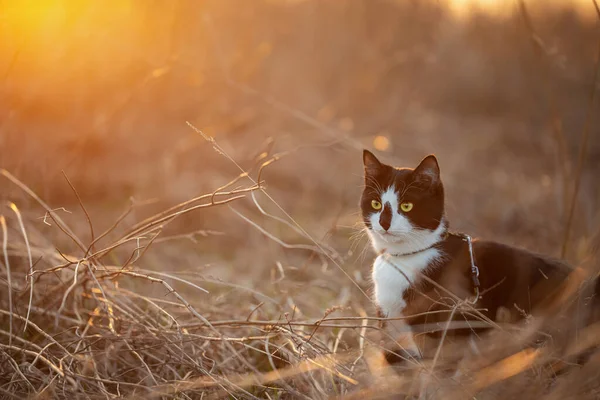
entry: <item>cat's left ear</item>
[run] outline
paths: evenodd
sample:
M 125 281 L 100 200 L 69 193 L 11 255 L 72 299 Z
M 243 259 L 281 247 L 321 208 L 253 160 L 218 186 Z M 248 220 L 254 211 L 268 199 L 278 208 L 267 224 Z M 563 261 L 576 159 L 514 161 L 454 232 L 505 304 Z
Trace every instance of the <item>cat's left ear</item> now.
M 438 162 L 435 156 L 432 154 L 425 157 L 413 172 L 416 180 L 423 182 L 427 182 L 433 185 L 440 183 L 440 170 Z
M 376 175 L 382 170 L 383 164 L 378 160 L 374 154 L 369 151 L 365 149 L 363 152 L 363 162 L 366 176 L 372 176 Z

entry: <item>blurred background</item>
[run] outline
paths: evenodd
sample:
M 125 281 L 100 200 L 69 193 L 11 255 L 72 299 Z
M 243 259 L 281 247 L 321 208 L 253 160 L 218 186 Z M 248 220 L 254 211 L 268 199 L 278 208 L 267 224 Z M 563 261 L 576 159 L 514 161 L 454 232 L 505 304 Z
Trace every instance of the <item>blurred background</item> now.
M 305 234 L 261 213 L 249 196 L 228 205 L 190 212 L 165 227 L 163 241 L 150 248 L 140 262 L 147 269 L 200 272 L 212 288 L 210 296 L 194 298 L 208 317 L 233 312 L 214 306 L 247 299 L 234 313 L 245 315 L 264 299 L 240 289 L 260 290 L 276 301 L 258 310 L 257 317 L 268 319 L 296 306 L 298 315 L 318 317 L 333 304 L 374 313 L 363 297 L 350 295 L 356 290 L 347 275 L 368 291 L 368 271 L 372 257 L 365 237 L 360 234 L 358 204 L 362 183 L 362 149 L 367 147 L 389 164 L 414 167 L 426 154 L 437 154 L 447 195 L 447 211 L 452 228 L 560 257 L 580 159 L 583 167 L 566 257 L 576 263 L 586 255 L 600 221 L 600 101 L 591 102 L 597 70 L 600 23 L 593 1 L 538 1 L 280 0 L 115 0 L 86 2 L 62 0 L 1 1 L 0 5 L 0 166 L 18 178 L 60 214 L 87 244 L 90 240 L 88 224 L 65 174 L 79 194 L 98 233 L 111 227 L 133 198 L 134 208 L 124 221 L 126 227 L 180 202 L 214 190 L 238 176 L 241 167 L 257 180 L 257 164 L 282 151 L 286 154 L 263 170 L 261 178 L 278 206 L 263 193 L 256 193 L 257 201 L 267 213 L 286 219 L 291 216 Z M 41 246 L 76 253 L 73 243 L 55 227 L 44 224 L 44 211 L 22 189 L 0 176 L 0 199 L 16 203 Z M 339 252 L 339 267 L 322 260 L 309 250 L 284 247 L 272 237 L 293 245 L 311 245 L 313 239 Z M 110 261 L 121 265 L 133 249 L 125 247 Z M 219 151 L 188 123 L 216 141 Z M 57 264 L 42 259 L 37 268 L 49 268 Z M 589 140 L 582 153 L 581 146 L 586 128 Z
M 583 132 L 587 122 L 590 136 L 576 209 L 569 256 L 575 259 L 599 223 L 600 105 L 589 107 L 597 57 L 600 24 L 592 1 L 531 1 L 527 2 L 354 0 L 345 2 L 286 0 L 222 1 L 112 1 L 25 0 L 2 2 L 0 56 L 0 166 L 17 176 L 53 207 L 64 207 L 73 213 L 65 216 L 86 226 L 62 171 L 68 176 L 86 204 L 99 231 L 109 227 L 132 197 L 142 205 L 135 211 L 142 215 L 214 190 L 238 175 L 239 169 L 185 122 L 212 137 L 243 168 L 250 168 L 262 152 L 294 151 L 266 169 L 263 178 L 276 201 L 316 239 L 334 231 L 339 234 L 339 246 L 350 249 L 362 179 L 361 148 L 373 149 L 385 161 L 400 166 L 415 166 L 426 154 L 436 153 L 441 165 L 451 225 L 457 229 L 560 256 Z M 215 230 L 227 235 L 208 240 L 211 249 L 245 261 L 244 253 L 273 243 L 225 208 L 191 214 L 172 226 L 175 231 Z M 30 201 L 24 193 L 5 180 L 0 183 L 1 197 L 18 203 Z M 223 256 L 194 252 L 194 262 Z M 233 273 L 247 265 L 226 264 Z M 354 245 L 361 251 L 365 241 Z

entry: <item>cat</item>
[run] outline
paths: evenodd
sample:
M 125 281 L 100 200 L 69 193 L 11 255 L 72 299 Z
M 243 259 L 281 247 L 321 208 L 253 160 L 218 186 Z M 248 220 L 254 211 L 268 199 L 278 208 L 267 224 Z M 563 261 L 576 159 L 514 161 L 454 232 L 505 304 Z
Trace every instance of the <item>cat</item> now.
M 434 155 L 426 156 L 416 168 L 397 168 L 380 162 L 373 153 L 364 149 L 363 156 L 365 187 L 360 200 L 363 221 L 374 249 L 378 255 L 373 264 L 374 299 L 380 317 L 387 319 L 380 326 L 393 345 L 386 345 L 385 358 L 391 364 L 411 358 L 422 358 L 422 353 L 414 338 L 416 326 L 432 325 L 439 326 L 446 323 L 449 313 L 435 312 L 450 308 L 458 299 L 471 302 L 488 322 L 517 322 L 537 311 L 550 308 L 569 282 L 573 268 L 566 262 L 530 252 L 526 250 L 490 241 L 470 240 L 469 236 L 450 232 L 444 204 L 444 187 L 441 180 L 438 162 Z M 458 334 L 470 335 L 473 329 L 453 330 Z

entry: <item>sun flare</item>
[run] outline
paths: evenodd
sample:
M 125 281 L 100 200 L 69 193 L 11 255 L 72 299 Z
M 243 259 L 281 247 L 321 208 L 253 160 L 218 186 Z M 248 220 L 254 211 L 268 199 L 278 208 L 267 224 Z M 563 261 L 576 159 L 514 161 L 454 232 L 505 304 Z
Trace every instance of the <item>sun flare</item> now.
M 488 14 L 502 16 L 510 14 L 516 11 L 518 6 L 518 1 L 490 0 L 448 0 L 446 3 L 451 11 L 460 17 L 465 17 L 470 15 L 474 12 L 480 12 Z M 583 16 L 595 18 L 595 11 L 591 1 L 583 0 L 543 0 L 543 2 L 539 0 L 529 0 L 524 3 L 532 6 L 542 4 L 546 7 L 570 7 L 577 13 Z

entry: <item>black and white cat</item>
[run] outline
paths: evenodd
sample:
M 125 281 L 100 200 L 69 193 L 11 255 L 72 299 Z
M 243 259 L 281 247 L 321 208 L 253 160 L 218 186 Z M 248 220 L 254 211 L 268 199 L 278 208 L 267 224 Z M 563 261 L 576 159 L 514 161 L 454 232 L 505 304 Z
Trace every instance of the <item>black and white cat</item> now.
M 363 155 L 365 179 L 365 186 L 360 203 L 363 217 L 373 247 L 378 254 L 373 266 L 374 297 L 382 317 L 406 319 L 388 320 L 384 325 L 388 336 L 393 339 L 395 349 L 386 354 L 388 361 L 397 361 L 397 357 L 419 356 L 420 352 L 411 333 L 416 325 L 447 320 L 449 314 L 436 314 L 430 312 L 444 307 L 446 295 L 438 289 L 443 287 L 460 299 L 473 298 L 477 288 L 476 306 L 489 320 L 517 321 L 548 304 L 549 298 L 561 290 L 573 269 L 564 262 L 498 243 L 486 241 L 472 241 L 473 256 L 471 256 L 468 242 L 463 235 L 450 233 L 444 210 L 444 190 L 436 157 L 430 154 L 415 168 L 396 168 L 382 163 L 370 152 L 365 150 Z M 478 265 L 479 276 L 473 276 L 473 265 Z

